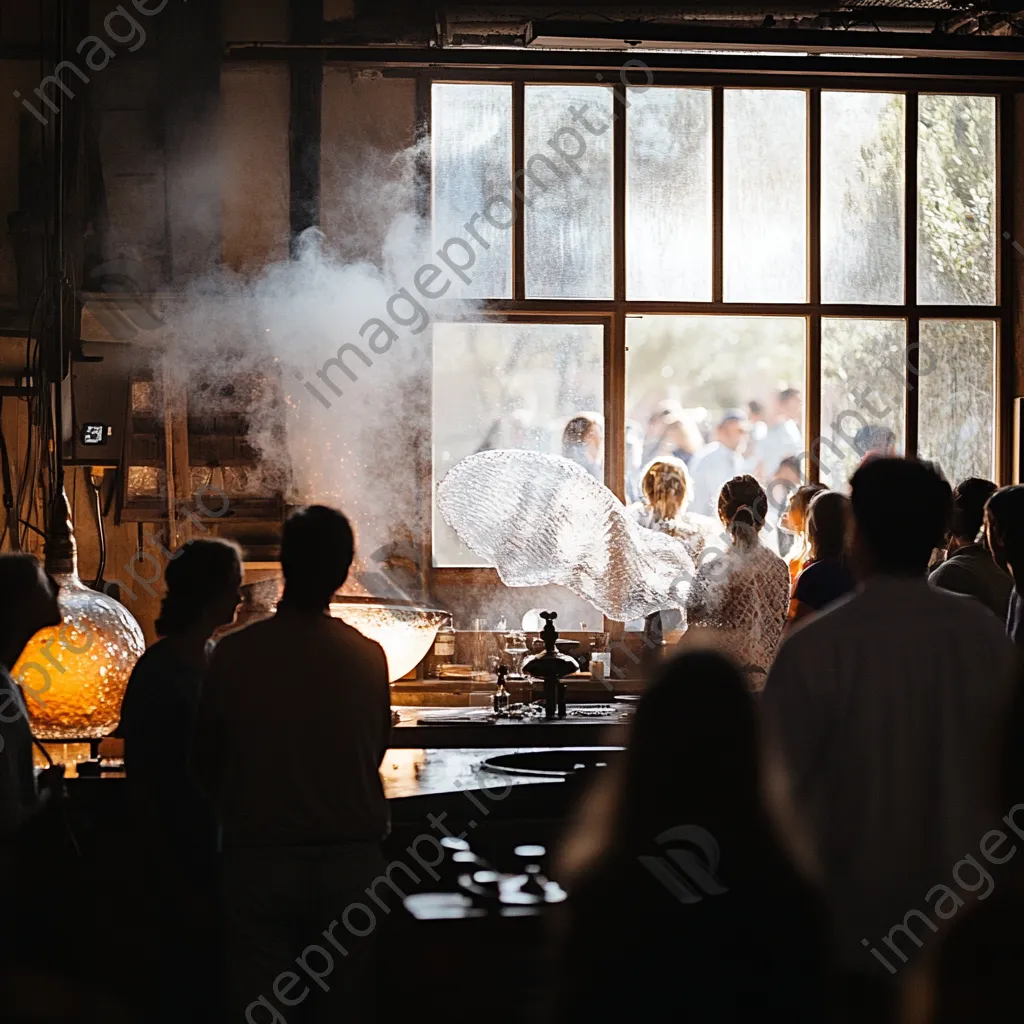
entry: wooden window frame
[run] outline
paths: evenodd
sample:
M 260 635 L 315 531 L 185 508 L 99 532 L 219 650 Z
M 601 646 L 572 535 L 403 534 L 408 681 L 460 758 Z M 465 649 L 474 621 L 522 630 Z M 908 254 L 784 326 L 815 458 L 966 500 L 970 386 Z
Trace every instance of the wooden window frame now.
M 614 292 L 610 299 L 532 299 L 526 298 L 523 203 L 518 196 L 512 243 L 513 298 L 480 302 L 480 319 L 499 318 L 507 322 L 602 322 L 605 326 L 605 483 L 620 499 L 624 497 L 626 318 L 638 314 L 684 314 L 710 316 L 800 316 L 806 319 L 804 436 L 812 439 L 811 454 L 816 457 L 821 430 L 821 329 L 823 317 L 897 319 L 906 321 L 907 368 L 904 449 L 908 456 L 916 455 L 918 443 L 918 390 L 914 381 L 920 321 L 936 319 L 983 320 L 995 322 L 995 479 L 1008 484 L 1013 476 L 1014 440 L 1013 385 L 1014 291 L 1013 268 L 1003 233 L 1013 222 L 1014 90 L 1008 83 L 981 79 L 900 77 L 811 76 L 782 70 L 769 76 L 762 70 L 754 73 L 654 70 L 651 87 L 698 87 L 712 90 L 712 300 L 705 302 L 630 300 L 626 293 L 626 136 L 629 113 L 622 83 L 580 68 L 452 67 L 416 71 L 419 122 L 429 131 L 431 83 L 506 84 L 512 88 L 512 149 L 514 174 L 524 166 L 524 98 L 526 85 L 609 85 L 618 93 L 614 106 L 618 115 L 613 125 L 613 244 Z M 723 191 L 724 92 L 727 88 L 800 89 L 807 93 L 808 198 L 807 303 L 724 302 Z M 821 95 L 823 91 L 897 93 L 905 95 L 904 303 L 824 303 L 821 297 Z M 918 97 L 923 94 L 984 95 L 996 99 L 995 303 L 991 305 L 925 305 L 917 302 Z M 498 584 L 494 569 L 433 567 L 431 517 L 427 514 L 423 558 L 429 580 L 446 583 Z M 428 467 L 425 494 L 432 506 L 432 467 Z M 817 463 L 812 456 L 807 465 L 811 479 L 817 479 Z M 447 319 L 443 306 L 435 319 Z

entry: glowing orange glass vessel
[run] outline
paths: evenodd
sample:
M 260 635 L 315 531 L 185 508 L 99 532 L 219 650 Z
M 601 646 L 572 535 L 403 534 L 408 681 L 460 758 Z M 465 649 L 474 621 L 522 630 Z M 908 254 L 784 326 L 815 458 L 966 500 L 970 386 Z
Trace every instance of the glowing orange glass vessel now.
M 63 621 L 59 627 L 49 627 L 34 635 L 11 672 L 23 687 L 32 727 L 37 738 L 48 740 L 100 738 L 110 733 L 119 721 L 121 703 L 131 670 L 145 649 L 144 635 L 134 617 L 117 601 L 84 585 L 78 577 L 76 546 L 64 498 L 62 515 L 54 514 L 55 525 L 46 543 L 46 567 L 60 586 L 58 599 Z

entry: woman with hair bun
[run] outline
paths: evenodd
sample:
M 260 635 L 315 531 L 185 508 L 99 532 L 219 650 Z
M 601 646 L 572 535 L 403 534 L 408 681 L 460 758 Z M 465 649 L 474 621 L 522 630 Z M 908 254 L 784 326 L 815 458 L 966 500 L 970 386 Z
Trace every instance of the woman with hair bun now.
M 193 725 L 214 631 L 233 622 L 241 596 L 242 564 L 240 547 L 231 541 L 203 538 L 187 544 L 173 555 L 165 570 L 166 592 L 155 628 L 162 638 L 146 650 L 132 672 L 122 705 L 119 734 L 124 738 L 126 769 L 147 854 L 149 877 L 156 897 L 162 946 L 150 1020 L 212 1020 L 210 1007 L 220 1007 L 216 971 L 219 941 L 212 923 L 216 920 L 217 832 L 215 813 L 186 768 Z
M 711 628 L 719 634 L 722 649 L 745 674 L 751 690 L 761 690 L 779 642 L 789 603 L 790 577 L 786 563 L 760 542 L 759 534 L 768 512 L 767 494 L 754 477 L 742 474 L 723 484 L 718 499 L 718 515 L 726 529 L 724 548 L 711 544 L 704 550 L 688 597 L 686 609 L 689 628 Z
M 714 533 L 714 522 L 710 517 L 694 516 L 686 512 L 692 497 L 692 483 L 685 461 L 673 456 L 658 456 L 650 461 L 643 471 L 641 482 L 642 500 L 629 505 L 626 511 L 636 523 L 645 528 L 665 533 L 684 542 L 693 558 L 698 558 L 707 541 Z

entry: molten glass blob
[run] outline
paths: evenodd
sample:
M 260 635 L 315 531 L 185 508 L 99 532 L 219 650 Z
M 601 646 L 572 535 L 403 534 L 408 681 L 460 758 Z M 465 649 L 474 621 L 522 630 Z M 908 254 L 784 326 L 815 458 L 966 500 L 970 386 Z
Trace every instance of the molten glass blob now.
M 664 609 L 685 607 L 688 590 L 697 573 L 689 544 L 670 535 L 638 524 L 615 495 L 579 465 L 560 456 L 522 450 L 486 450 L 462 459 L 451 468 L 437 489 L 438 510 L 463 541 L 497 570 L 502 582 L 511 587 L 562 585 L 595 606 L 610 619 L 627 622 Z M 701 517 L 707 525 L 709 542 L 722 528 Z
M 440 626 L 447 616 L 446 612 L 403 605 L 336 602 L 330 605 L 330 615 L 341 619 L 367 637 L 379 643 L 383 648 L 387 658 L 390 683 L 398 680 L 413 670 L 426 655 Z
M 118 724 L 122 699 L 132 669 L 146 647 L 140 625 L 120 603 L 83 585 L 75 572 L 54 576 L 60 585 L 58 600 L 63 619 L 61 626 L 44 628 L 31 639 L 13 670 L 13 678 L 22 685 L 34 733 L 39 739 L 53 740 L 99 738 L 108 734 Z

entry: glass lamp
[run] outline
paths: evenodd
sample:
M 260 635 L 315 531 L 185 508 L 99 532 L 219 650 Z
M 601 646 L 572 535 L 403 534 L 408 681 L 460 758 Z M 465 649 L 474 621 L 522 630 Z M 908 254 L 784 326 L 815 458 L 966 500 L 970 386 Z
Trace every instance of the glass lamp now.
M 12 671 L 15 679 L 23 686 L 34 735 L 43 740 L 93 739 L 108 735 L 119 722 L 121 702 L 132 669 L 145 648 L 144 636 L 134 617 L 117 601 L 82 584 L 77 572 L 77 552 L 66 495 L 55 502 L 45 546 L 45 567 L 59 585 L 58 601 L 63 620 L 60 626 L 43 629 L 32 638 Z

